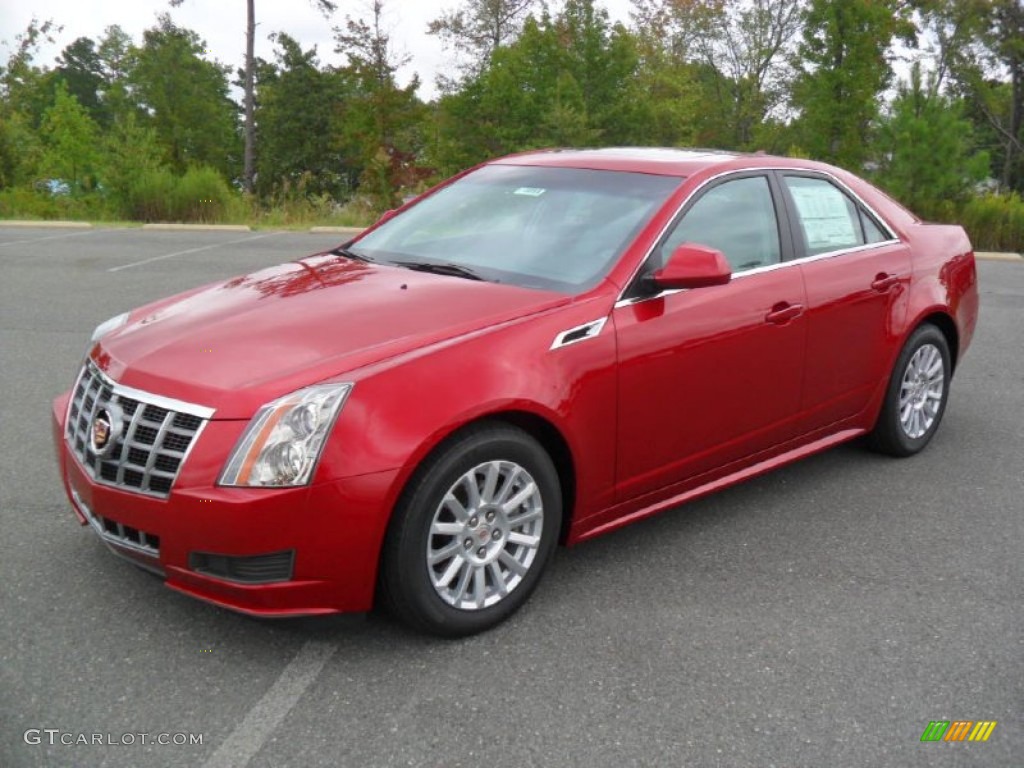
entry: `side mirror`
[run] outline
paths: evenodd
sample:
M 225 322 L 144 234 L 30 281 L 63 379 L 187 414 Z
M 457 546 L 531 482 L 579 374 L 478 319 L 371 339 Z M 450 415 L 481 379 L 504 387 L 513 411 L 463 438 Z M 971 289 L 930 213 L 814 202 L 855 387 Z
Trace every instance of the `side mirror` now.
M 731 279 L 731 266 L 721 251 L 706 246 L 685 242 L 674 250 L 664 267 L 651 275 L 650 280 L 660 289 L 686 289 L 728 284 Z

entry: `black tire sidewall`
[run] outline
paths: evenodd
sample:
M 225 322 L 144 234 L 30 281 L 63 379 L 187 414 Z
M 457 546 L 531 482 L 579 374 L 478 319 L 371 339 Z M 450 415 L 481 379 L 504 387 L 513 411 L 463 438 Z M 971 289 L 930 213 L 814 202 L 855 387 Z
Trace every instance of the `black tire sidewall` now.
M 444 636 L 461 636 L 483 631 L 501 622 L 525 603 L 537 584 L 556 546 L 561 524 L 561 492 L 557 471 L 545 450 L 528 434 L 514 427 L 496 426 L 476 430 L 453 441 L 424 465 L 411 482 L 397 509 L 389 536 L 384 569 L 392 604 L 403 618 L 420 628 Z M 522 581 L 503 599 L 493 606 L 473 611 L 458 609 L 445 603 L 433 587 L 424 553 L 434 514 L 443 496 L 458 478 L 477 465 L 494 460 L 514 461 L 529 472 L 539 487 L 544 508 L 543 525 L 538 553 Z
M 943 333 L 933 324 L 926 324 L 917 328 L 907 341 L 898 358 L 892 374 L 879 427 L 884 433 L 880 435 L 890 452 L 905 456 L 909 456 L 918 453 L 931 441 L 941 423 L 948 401 L 952 374 L 951 357 L 947 341 Z M 900 421 L 899 402 L 903 379 L 908 365 L 914 354 L 925 344 L 931 344 L 938 349 L 942 358 L 944 374 L 942 399 L 934 421 L 924 434 L 918 438 L 913 438 L 906 434 Z

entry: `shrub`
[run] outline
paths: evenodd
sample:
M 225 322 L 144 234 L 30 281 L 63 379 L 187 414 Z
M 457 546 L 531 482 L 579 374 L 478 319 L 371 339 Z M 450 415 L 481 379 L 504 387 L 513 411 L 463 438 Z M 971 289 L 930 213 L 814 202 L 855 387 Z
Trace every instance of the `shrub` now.
M 25 186 L 20 186 L 0 190 L 0 218 L 49 219 L 59 218 L 59 212 L 55 201 L 50 195 L 41 193 L 31 187 Z
M 234 195 L 221 175 L 214 169 L 207 167 L 195 167 L 190 169 L 176 181 L 172 196 L 172 215 L 174 220 L 209 223 L 223 220 L 231 205 L 231 200 Z
M 176 180 L 174 176 L 169 170 L 162 168 L 141 172 L 131 184 L 127 197 L 127 208 L 124 212 L 129 219 L 145 221 L 170 221 L 174 219 L 172 200 L 175 194 Z
M 131 219 L 146 221 L 198 222 L 209 223 L 222 221 L 231 214 L 238 215 L 238 195 L 233 192 L 217 171 L 208 167 L 190 168 L 182 177 L 176 177 L 167 169 L 143 171 L 134 181 L 129 192 L 127 210 L 123 212 Z
M 976 250 L 1013 251 L 1020 252 L 1024 251 L 1024 202 L 1018 194 L 1012 193 L 1007 195 L 994 194 L 973 198 L 964 205 L 959 217 L 961 225 L 966 229 Z

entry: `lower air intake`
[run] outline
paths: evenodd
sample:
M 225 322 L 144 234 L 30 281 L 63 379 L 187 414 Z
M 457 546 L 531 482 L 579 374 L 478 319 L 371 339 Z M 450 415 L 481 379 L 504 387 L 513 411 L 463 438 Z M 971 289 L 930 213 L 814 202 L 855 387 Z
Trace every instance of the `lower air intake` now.
M 239 557 L 198 552 L 189 553 L 189 569 L 201 574 L 229 581 L 246 584 L 262 584 L 289 581 L 292 577 L 295 553 L 293 549 L 269 554 Z

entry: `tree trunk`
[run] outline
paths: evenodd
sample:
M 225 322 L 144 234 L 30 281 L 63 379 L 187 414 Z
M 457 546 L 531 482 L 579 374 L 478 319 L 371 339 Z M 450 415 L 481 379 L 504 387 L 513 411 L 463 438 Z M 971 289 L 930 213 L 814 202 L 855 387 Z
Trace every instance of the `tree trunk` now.
M 254 112 L 254 69 L 255 65 L 254 54 L 255 20 L 254 0 L 247 0 L 246 52 L 245 57 L 244 90 L 245 123 L 244 128 L 244 160 L 243 183 L 245 191 L 252 194 L 254 186 L 255 133 Z
M 1015 62 L 1011 69 L 1011 97 L 1009 131 L 1002 183 L 1006 189 L 1020 191 L 1024 185 L 1020 172 L 1021 158 L 1020 146 L 1024 136 L 1021 128 L 1024 123 L 1024 62 Z

